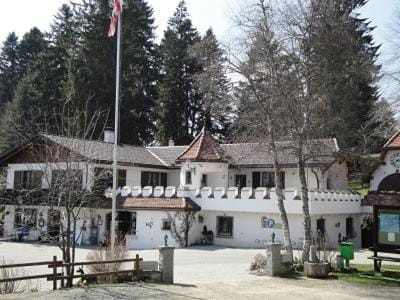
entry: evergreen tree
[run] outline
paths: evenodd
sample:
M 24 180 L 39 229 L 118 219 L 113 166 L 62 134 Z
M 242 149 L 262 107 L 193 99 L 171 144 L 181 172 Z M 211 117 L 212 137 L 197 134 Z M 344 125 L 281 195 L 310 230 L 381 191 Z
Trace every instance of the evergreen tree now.
M 208 129 L 222 140 L 227 136 L 230 128 L 232 115 L 230 96 L 230 86 L 229 81 L 226 75 L 227 71 L 226 65 L 227 61 L 224 52 L 220 47 L 218 42 L 211 28 L 207 30 L 204 37 L 191 48 L 191 56 L 198 61 L 201 67 L 200 71 L 194 75 L 195 84 L 201 96 L 201 114 Z
M 45 36 L 37 27 L 33 27 L 29 32 L 25 33 L 19 44 L 17 49 L 18 55 L 18 63 L 20 78 L 25 74 L 30 64 L 35 61 L 36 56 L 42 52 L 47 48 L 48 44 L 45 38 Z
M 129 0 L 124 2 L 122 18 L 121 57 L 120 138 L 121 142 L 131 144 L 147 144 L 153 141 L 154 104 L 156 96 L 156 82 L 158 77 L 157 58 L 157 51 L 154 39 L 154 21 L 152 17 L 153 11 L 144 0 Z M 114 127 L 115 79 L 116 53 L 116 40 L 107 36 L 108 29 L 112 7 L 109 0 L 96 1 L 88 0 L 76 9 L 77 15 L 81 24 L 80 32 L 81 43 L 79 47 L 79 54 L 71 62 L 71 74 L 66 88 L 69 92 L 70 98 L 74 101 L 81 101 L 82 106 L 88 103 L 89 111 L 108 110 L 109 114 L 108 125 Z M 97 132 L 101 133 L 102 127 Z
M 2 111 L 4 106 L 12 100 L 17 83 L 19 79 L 18 66 L 18 54 L 17 50 L 18 46 L 18 38 L 14 31 L 7 36 L 7 37 L 1 49 L 0 56 L 0 111 Z
M 149 6 L 145 0 L 128 0 L 124 2 L 122 41 L 122 66 L 121 87 L 122 85 L 121 98 L 122 103 L 120 114 L 121 141 L 131 144 L 139 145 L 148 144 L 154 141 L 155 102 L 157 97 L 157 82 L 159 78 L 159 53 L 155 41 L 153 11 Z
M 201 127 L 202 125 L 198 115 L 201 110 L 200 103 L 201 98 L 194 84 L 194 76 L 200 69 L 197 60 L 189 55 L 189 50 L 200 38 L 189 17 L 185 2 L 181 0 L 172 18 L 169 20 L 167 29 L 161 42 L 162 72 L 162 76 L 159 88 L 159 97 L 157 105 L 157 138 L 160 143 L 166 144 L 169 138 L 173 138 L 177 144 L 187 144 Z
M 364 6 L 368 0 L 336 0 L 332 1 L 312 0 L 310 16 L 314 19 L 314 29 L 309 40 L 309 57 L 316 65 L 319 70 L 319 82 L 315 87 L 326 101 L 331 113 L 331 118 L 325 121 L 326 127 L 329 134 L 337 137 L 341 146 L 345 148 L 359 148 L 361 143 L 359 133 L 365 125 L 379 95 L 376 86 L 376 80 L 379 67 L 375 64 L 379 47 L 374 45 L 371 33 L 372 29 L 366 19 L 361 19 L 355 11 Z
M 43 35 L 34 30 L 25 36 L 24 43 L 17 49 L 21 52 L 20 61 L 20 70 L 25 70 L 24 76 L 18 81 L 18 85 L 12 102 L 8 105 L 4 113 L 2 123 L 2 147 L 8 147 L 20 142 L 14 137 L 28 138 L 39 131 L 56 132 L 60 121 L 55 118 L 63 108 L 65 101 L 62 89 L 63 84 L 67 78 L 67 61 L 72 47 L 72 34 L 68 29 L 71 27 L 73 16 L 68 5 L 63 5 L 56 16 L 51 32 L 48 34 L 49 42 L 45 42 L 46 47 L 40 42 Z M 21 134 L 15 135 L 15 128 L 25 133 L 25 136 Z M 66 43 L 67 40 L 71 41 L 71 43 Z

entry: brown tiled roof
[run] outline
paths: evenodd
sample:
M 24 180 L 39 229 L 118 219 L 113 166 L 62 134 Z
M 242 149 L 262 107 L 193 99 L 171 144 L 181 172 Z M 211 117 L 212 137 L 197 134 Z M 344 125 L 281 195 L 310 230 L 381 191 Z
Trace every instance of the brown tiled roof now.
M 113 144 L 100 141 L 80 139 L 54 135 L 42 134 L 42 136 L 68 149 L 89 159 L 107 162 L 112 162 Z M 167 164 L 160 160 L 159 158 L 143 147 L 126 145 L 122 144 L 118 146 L 118 162 L 123 164 L 142 165 L 148 166 L 167 167 Z
M 173 166 L 171 167 L 177 166 L 176 161 L 177 157 L 185 150 L 189 147 L 187 145 L 185 146 L 164 146 L 148 147 L 147 150 L 148 150 L 169 166 Z
M 386 142 L 386 144 L 382 147 L 385 149 L 396 148 L 400 148 L 400 131 L 396 133 Z
M 261 143 L 247 143 L 221 144 L 221 148 L 223 149 L 226 156 L 231 164 L 244 167 L 273 167 L 273 158 L 269 150 L 268 143 Z M 317 140 L 308 140 L 304 155 L 310 157 L 306 162 L 306 166 L 317 166 L 323 164 L 329 164 L 335 161 L 335 154 L 339 149 L 335 139 L 319 139 Z M 283 167 L 289 167 L 297 165 L 297 157 L 295 151 L 296 143 L 289 141 L 276 142 L 276 146 L 278 151 L 278 160 Z
M 117 209 L 138 210 L 168 210 L 191 211 L 198 211 L 202 208 L 189 198 L 182 197 L 176 198 L 150 198 L 128 197 L 118 197 L 117 200 Z M 100 205 L 101 208 L 111 208 L 111 198 L 105 198 Z
M 188 147 L 181 155 L 177 157 L 177 161 L 184 161 L 189 160 L 194 161 L 217 162 L 226 162 L 224 151 L 222 149 L 219 144 L 207 130 L 203 129 L 199 135 L 195 137 L 193 141 Z

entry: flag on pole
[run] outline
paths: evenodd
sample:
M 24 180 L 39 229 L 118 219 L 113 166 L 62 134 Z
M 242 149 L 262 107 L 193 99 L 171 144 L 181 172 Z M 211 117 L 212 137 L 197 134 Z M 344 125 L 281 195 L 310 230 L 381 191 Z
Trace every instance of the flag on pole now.
M 114 36 L 118 22 L 118 20 L 119 16 L 122 11 L 123 0 L 114 0 L 113 10 L 110 24 L 108 33 L 108 37 L 110 37 Z

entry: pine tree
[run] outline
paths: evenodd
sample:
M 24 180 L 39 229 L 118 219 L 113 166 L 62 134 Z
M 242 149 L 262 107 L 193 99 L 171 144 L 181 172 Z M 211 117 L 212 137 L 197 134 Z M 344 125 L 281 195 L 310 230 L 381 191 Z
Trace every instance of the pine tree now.
M 361 143 L 358 133 L 365 125 L 371 112 L 379 96 L 377 91 L 376 82 L 379 66 L 376 65 L 377 53 L 379 46 L 374 45 L 371 33 L 372 29 L 366 19 L 360 18 L 356 11 L 365 5 L 368 0 L 336 0 L 327 2 L 322 0 L 311 0 L 311 14 L 314 19 L 314 32 L 310 37 L 310 58 L 319 68 L 319 77 L 320 81 L 316 88 L 326 100 L 331 112 L 331 118 L 325 122 L 328 133 L 336 137 L 343 148 L 358 148 Z
M 15 137 L 23 138 L 28 138 L 39 131 L 56 132 L 60 121 L 56 119 L 63 107 L 65 101 L 62 88 L 64 83 L 67 79 L 67 62 L 72 46 L 73 37 L 69 29 L 73 21 L 73 16 L 71 10 L 68 5 L 63 5 L 55 18 L 55 21 L 45 43 L 41 39 L 44 35 L 33 29 L 30 33 L 25 35 L 24 39 L 19 48 L 20 58 L 19 56 L 20 69 L 26 72 L 19 81 L 12 102 L 8 105 L 4 113 L 2 123 L 2 147 L 11 146 L 19 142 Z M 15 135 L 15 128 L 18 128 L 21 134 Z M 65 43 L 69 39 L 72 43 Z
M 19 79 L 18 66 L 18 54 L 17 50 L 18 46 L 18 38 L 14 31 L 7 36 L 7 37 L 1 49 L 0 56 L 0 111 L 2 111 L 5 105 L 12 100 L 17 83 Z
M 230 97 L 230 86 L 229 81 L 226 75 L 227 71 L 226 63 L 227 63 L 224 52 L 220 47 L 216 37 L 210 27 L 202 39 L 191 47 L 190 55 L 197 60 L 201 67 L 200 71 L 194 75 L 195 84 L 201 96 L 201 115 L 209 130 L 216 135 L 222 140 L 227 136 L 231 123 L 232 113 Z
M 200 102 L 201 98 L 194 84 L 194 76 L 200 69 L 198 61 L 189 55 L 189 50 L 200 38 L 189 17 L 185 2 L 181 0 L 173 16 L 168 23 L 168 27 L 161 42 L 162 72 L 162 78 L 159 87 L 159 98 L 157 104 L 157 138 L 160 143 L 166 144 L 169 138 L 174 139 L 177 144 L 185 144 L 192 139 L 201 126 L 199 123 L 198 112 L 201 111 Z
M 124 2 L 122 41 L 122 51 L 121 102 L 122 104 L 120 114 L 121 141 L 131 144 L 139 145 L 148 144 L 154 141 L 155 102 L 157 97 L 157 88 L 156 84 L 159 78 L 159 55 L 158 48 L 155 42 L 153 11 L 145 0 L 129 0 Z
M 44 51 L 47 47 L 48 43 L 45 38 L 45 35 L 37 27 L 33 27 L 29 32 L 25 33 L 19 44 L 17 49 L 18 55 L 18 59 L 19 73 L 21 77 L 25 74 L 28 69 L 30 64 L 34 62 L 37 55 Z
M 122 18 L 121 55 L 120 139 L 123 143 L 140 145 L 152 143 L 154 128 L 154 109 L 156 94 L 156 82 L 158 78 L 157 55 L 157 49 L 154 39 L 154 21 L 152 17 L 153 11 L 144 0 L 129 0 L 124 2 Z M 80 33 L 82 38 L 79 47 L 79 53 L 71 62 L 71 70 L 66 90 L 73 101 L 81 101 L 82 106 L 88 103 L 89 111 L 109 110 L 108 126 L 114 126 L 115 80 L 116 52 L 116 37 L 110 39 L 107 35 L 111 12 L 111 2 L 107 0 L 96 1 L 88 0 L 75 11 L 81 23 Z M 103 128 L 99 128 L 98 132 L 100 135 Z

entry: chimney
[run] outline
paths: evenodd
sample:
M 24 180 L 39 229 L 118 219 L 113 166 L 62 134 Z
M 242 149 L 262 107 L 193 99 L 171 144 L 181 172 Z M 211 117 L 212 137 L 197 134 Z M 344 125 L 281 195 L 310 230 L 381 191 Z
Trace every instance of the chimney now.
M 114 143 L 114 139 L 115 135 L 114 130 L 113 128 L 106 128 L 104 131 L 104 142 L 109 143 Z
M 175 146 L 174 140 L 171 138 L 168 140 L 168 146 L 171 147 Z

